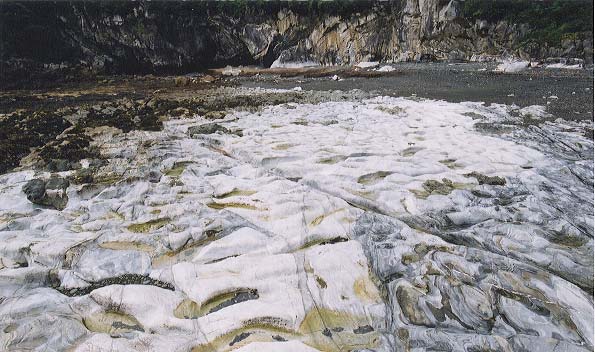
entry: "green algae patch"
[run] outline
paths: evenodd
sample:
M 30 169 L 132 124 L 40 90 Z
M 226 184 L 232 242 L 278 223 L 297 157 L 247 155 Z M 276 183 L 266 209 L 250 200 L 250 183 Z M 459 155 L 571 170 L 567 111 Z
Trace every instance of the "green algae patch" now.
M 223 203 L 211 202 L 206 205 L 210 208 L 219 210 L 229 208 L 235 208 L 251 210 L 260 210 L 255 206 L 250 204 L 234 202 L 227 203 Z
M 446 195 L 450 194 L 453 190 L 458 189 L 466 189 L 471 185 L 462 183 L 456 183 L 443 177 L 442 181 L 432 180 L 426 180 L 422 185 L 423 190 L 410 190 L 417 198 L 424 199 L 431 195 Z
M 96 175 L 93 177 L 93 181 L 95 184 L 106 185 L 112 185 L 122 180 L 122 176 L 118 174 L 112 173 L 109 173 L 105 174 L 100 174 Z
M 106 312 L 101 312 L 93 314 L 87 317 L 83 318 L 83 323 L 87 329 L 93 332 L 105 333 L 113 336 L 117 336 L 136 331 L 141 332 L 145 331 L 140 324 L 137 319 L 130 315 L 119 312 L 111 311 Z
M 219 199 L 223 199 L 236 196 L 250 196 L 258 192 L 256 191 L 246 190 L 242 190 L 234 188 L 232 191 L 219 195 L 218 195 L 213 198 Z
M 201 316 L 200 309 L 200 305 L 193 301 L 189 299 L 184 299 L 175 309 L 173 313 L 176 318 L 183 319 L 194 319 Z
M 152 220 L 142 223 L 132 224 L 127 227 L 128 230 L 135 233 L 146 233 L 154 231 L 170 223 L 171 219 L 169 218 L 160 218 Z
M 377 172 L 376 172 L 360 176 L 357 181 L 359 184 L 368 185 L 375 183 L 385 178 L 393 173 L 394 172 L 384 171 L 379 171 Z
M 323 158 L 317 161 L 317 163 L 322 164 L 329 165 L 338 163 L 346 160 L 348 158 L 345 156 L 338 155 L 338 156 Z
M 285 143 L 281 143 L 283 144 L 274 145 L 276 146 L 272 147 L 273 150 L 288 150 L 290 148 L 295 146 L 295 144 Z
M 315 218 L 310 224 L 312 226 L 316 226 L 320 224 L 324 219 L 325 218 L 325 214 L 324 214 Z
M 196 352 L 229 351 L 246 345 L 253 342 L 267 342 L 280 341 L 294 339 L 300 339 L 300 336 L 293 331 L 284 326 L 283 321 L 276 321 L 281 319 L 270 318 L 268 319 L 265 318 L 261 319 L 256 319 L 244 322 L 245 326 L 222 335 L 210 342 L 193 347 L 191 351 Z
M 577 248 L 582 246 L 586 244 L 588 240 L 584 237 L 581 237 L 563 233 L 559 233 L 559 234 L 548 239 L 551 243 L 555 243 L 555 244 L 572 248 Z
M 408 286 L 398 286 L 396 293 L 397 301 L 403 313 L 409 322 L 416 325 L 425 325 L 427 326 L 431 324 L 431 322 L 424 312 L 416 308 L 421 297 L 426 295 L 418 289 Z
M 348 238 L 340 236 L 336 236 L 338 237 L 330 238 L 320 238 L 312 240 L 306 243 L 294 251 L 296 252 L 302 250 L 304 250 L 316 245 L 322 245 L 331 244 L 348 241 Z
M 380 335 L 369 326 L 369 322 L 366 317 L 353 315 L 346 312 L 336 311 L 324 308 L 314 308 L 307 313 L 299 328 L 299 332 L 304 338 L 303 342 L 321 351 L 343 351 L 363 349 L 370 349 L 378 346 L 380 339 Z M 333 336 L 332 340 L 329 336 Z
M 283 320 L 276 318 L 262 318 L 245 321 L 243 327 L 219 336 L 209 343 L 202 344 L 194 347 L 192 352 L 221 351 L 230 351 L 257 341 L 268 342 L 290 340 L 298 340 L 311 347 L 324 351 L 344 351 L 377 347 L 380 341 L 380 336 L 370 325 L 366 317 L 357 317 L 346 312 L 342 312 L 321 308 L 314 308 L 307 313 L 300 326 L 298 331 L 291 330 Z M 331 339 L 330 334 L 336 336 Z
M 324 214 L 318 216 L 310 222 L 310 226 L 316 226 L 323 222 L 324 220 L 324 219 L 345 209 L 341 208 L 328 213 Z
M 455 162 L 458 160 L 454 159 L 446 159 L 438 161 L 450 169 L 455 169 L 461 167 Z
M 319 288 L 324 289 L 328 288 L 327 287 L 327 284 L 325 280 L 319 276 L 317 275 L 315 275 L 315 279 Z
M 354 281 L 353 289 L 355 294 L 360 300 L 369 302 L 373 302 L 377 303 L 382 301 L 379 290 L 375 285 L 370 278 L 366 277 L 361 277 Z
M 418 262 L 421 260 L 420 255 L 417 253 L 406 253 L 402 255 L 401 259 L 401 263 L 408 265 L 413 263 Z
M 422 150 L 423 150 L 423 148 L 417 147 L 411 147 L 404 149 L 400 154 L 401 156 L 406 157 L 410 157 L 414 155 L 418 152 Z
M 376 109 L 382 112 L 393 115 L 399 115 L 405 113 L 406 110 L 404 108 L 397 106 L 392 107 L 382 106 L 383 105 L 376 107 Z
M 496 176 L 488 176 L 474 171 L 463 176 L 470 178 L 475 178 L 478 182 L 481 185 L 485 184 L 490 185 L 495 185 L 502 186 L 506 184 L 506 180 L 502 177 Z
M 366 190 L 362 191 L 356 190 L 347 190 L 350 194 L 366 199 L 374 201 L 376 199 L 374 191 Z
M 201 305 L 192 306 L 192 303 L 186 303 L 182 302 L 176 309 L 180 308 L 180 311 L 190 315 L 190 318 L 197 318 L 220 310 L 229 306 L 250 300 L 258 299 L 259 297 L 257 290 L 253 289 L 246 288 L 242 289 L 237 289 L 229 292 L 225 292 L 214 296 L 206 301 Z
M 106 249 L 119 250 L 134 250 L 146 252 L 152 252 L 154 249 L 154 247 L 148 244 L 143 243 L 134 241 L 129 242 L 123 241 L 109 241 L 107 242 L 99 243 L 99 247 Z
M 152 267 L 157 268 L 175 264 L 181 260 L 190 260 L 190 257 L 193 256 L 194 252 L 197 248 L 207 244 L 219 238 L 217 235 L 221 232 L 221 228 L 217 230 L 210 230 L 206 231 L 206 237 L 198 241 L 194 242 L 188 243 L 180 248 L 163 253 L 152 258 Z
M 191 162 L 176 162 L 171 169 L 166 172 L 165 175 L 171 177 L 179 177 L 186 168 L 189 165 L 193 163 Z
M 119 213 L 114 211 L 109 211 L 111 212 L 108 212 L 105 218 L 108 219 L 112 219 L 125 220 L 125 216 Z

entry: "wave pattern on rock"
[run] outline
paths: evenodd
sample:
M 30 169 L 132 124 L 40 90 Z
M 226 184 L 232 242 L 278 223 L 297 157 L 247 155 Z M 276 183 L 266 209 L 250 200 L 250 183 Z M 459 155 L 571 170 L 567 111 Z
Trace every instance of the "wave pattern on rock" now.
M 68 203 L 62 212 L 30 203 L 21 189 L 30 179 L 50 176 L 25 170 L 0 176 L 0 294 L 0 344 L 7 350 L 109 350 L 252 351 L 437 350 L 469 351 L 485 348 L 502 352 L 532 349 L 585 351 L 593 348 L 593 168 L 593 142 L 581 134 L 593 124 L 545 120 L 543 109 L 471 103 L 458 104 L 412 98 L 377 98 L 356 102 L 332 102 L 316 104 L 288 104 L 229 114 L 214 133 L 186 133 L 206 121 L 200 117 L 165 121 L 163 131 L 137 131 L 99 135 L 92 142 L 110 162 L 96 172 L 110 175 L 110 182 L 67 186 Z M 149 180 L 157 171 L 164 176 Z

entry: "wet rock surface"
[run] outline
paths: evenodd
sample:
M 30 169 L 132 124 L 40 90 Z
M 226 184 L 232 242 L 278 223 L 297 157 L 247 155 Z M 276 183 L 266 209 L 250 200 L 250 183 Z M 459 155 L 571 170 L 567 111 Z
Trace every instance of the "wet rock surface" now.
M 523 105 L 441 101 L 415 97 L 389 97 L 363 90 L 291 90 L 233 87 L 176 86 L 172 78 L 168 91 L 128 100 L 119 95 L 102 103 L 77 104 L 57 113 L 70 124 L 26 154 L 18 169 L 0 175 L 0 310 L 1 346 L 8 350 L 36 349 L 85 351 L 94 349 L 211 351 L 480 350 L 506 351 L 541 350 L 587 351 L 593 349 L 593 159 L 592 120 L 560 119 L 545 108 Z M 48 190 L 69 196 L 59 211 L 33 203 L 48 203 Z M 304 84 L 321 84 L 318 77 Z

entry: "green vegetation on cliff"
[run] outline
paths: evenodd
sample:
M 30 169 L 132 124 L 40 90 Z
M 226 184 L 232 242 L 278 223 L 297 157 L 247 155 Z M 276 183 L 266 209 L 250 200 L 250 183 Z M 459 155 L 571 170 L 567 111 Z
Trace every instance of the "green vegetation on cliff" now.
M 527 34 L 525 40 L 540 43 L 545 43 L 551 46 L 557 45 L 566 39 L 582 39 L 587 35 L 592 36 L 593 28 L 593 1 L 572 1 L 564 0 L 546 1 L 512 0 L 465 0 L 463 8 L 463 16 L 472 20 L 479 19 L 491 22 L 504 21 L 511 23 L 527 24 L 531 29 Z

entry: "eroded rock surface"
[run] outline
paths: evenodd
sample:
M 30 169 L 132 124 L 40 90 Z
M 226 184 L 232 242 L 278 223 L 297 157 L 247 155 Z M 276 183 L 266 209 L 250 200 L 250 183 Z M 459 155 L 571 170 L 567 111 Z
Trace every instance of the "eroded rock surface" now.
M 98 350 L 260 351 L 433 350 L 474 351 L 488 348 L 495 351 L 542 350 L 587 351 L 593 349 L 593 141 L 583 136 L 593 123 L 544 119 L 544 110 L 534 109 L 533 124 L 527 124 L 517 106 L 451 103 L 413 98 L 363 98 L 352 92 L 336 101 L 291 102 L 230 111 L 212 132 L 195 131 L 197 126 L 213 123 L 200 115 L 163 118 L 163 130 L 102 130 L 90 135 L 90 144 L 104 162 L 94 166 L 83 158 L 79 170 L 61 171 L 61 177 L 90 173 L 67 186 L 68 202 L 62 211 L 35 207 L 22 191 L 23 185 L 51 177 L 49 171 L 25 168 L 0 176 L 0 309 L 1 347 L 10 350 Z M 304 98 L 313 92 L 286 92 Z M 261 94 L 263 90 L 246 91 L 247 96 Z M 485 126 L 514 127 L 489 129 Z

